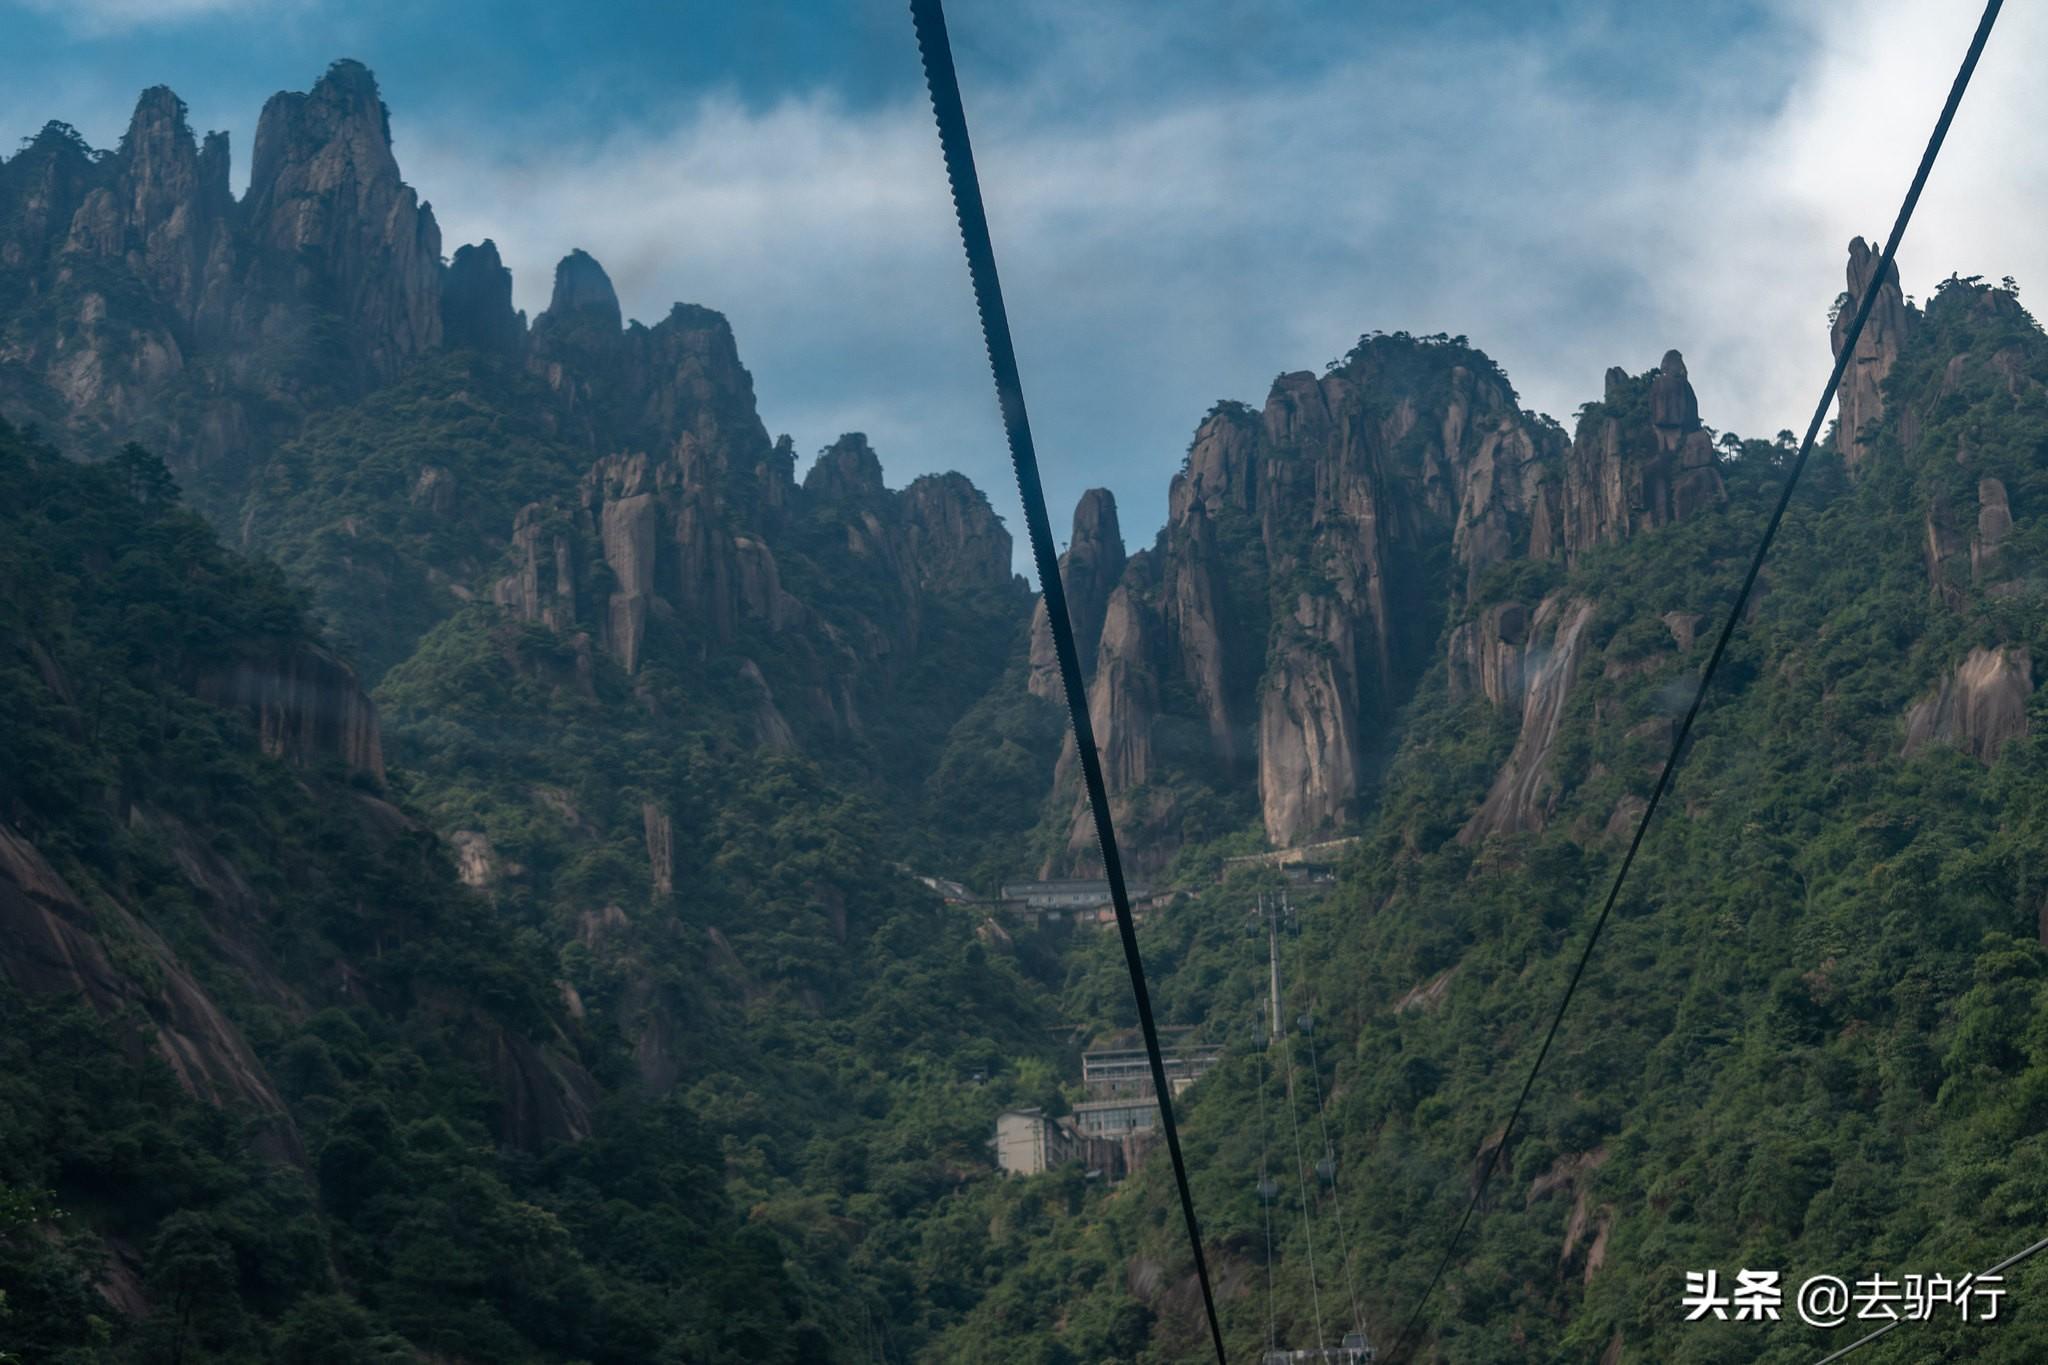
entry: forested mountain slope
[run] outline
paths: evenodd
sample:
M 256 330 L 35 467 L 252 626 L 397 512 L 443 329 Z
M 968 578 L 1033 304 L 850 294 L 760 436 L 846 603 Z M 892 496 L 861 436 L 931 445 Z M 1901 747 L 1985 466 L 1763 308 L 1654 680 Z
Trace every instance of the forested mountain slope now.
M 225 200 L 224 138 L 196 144 L 168 90 L 146 94 L 120 150 L 102 155 L 53 127 L 0 167 L 8 412 L 62 432 L 71 449 L 7 428 L 7 760 L 0 767 L 9 887 L 0 961 L 11 1019 L 1 1346 L 29 1359 L 796 1360 L 908 1355 L 963 1302 L 1002 1237 L 932 1222 L 964 1186 L 994 1208 L 1039 1196 L 990 1189 L 983 1141 L 994 1106 L 1053 1094 L 1054 1020 L 992 925 L 942 908 L 905 866 L 981 864 L 1032 824 L 1057 735 L 1045 703 L 978 705 L 1006 667 L 1022 677 L 1029 599 L 986 500 L 957 475 L 890 490 L 864 437 L 838 439 L 798 483 L 789 441 L 769 441 L 725 320 L 698 307 L 627 325 L 600 265 L 576 251 L 557 270 L 553 306 L 527 329 L 488 243 L 439 261 L 428 211 L 400 181 L 369 73 L 341 62 L 307 95 L 280 95 L 265 112 L 250 195 Z M 238 545 L 283 567 L 237 556 L 181 504 L 178 483 Z M 983 758 L 1041 773 L 1020 795 Z
M 1785 1322 L 1682 1322 L 1685 1270 L 1777 1268 L 1791 1288 L 1810 1275 L 1963 1275 L 2035 1240 L 2048 1216 L 2048 767 L 2033 665 L 2047 645 L 2038 566 L 2048 543 L 2048 340 L 2008 289 L 1951 279 L 1922 311 L 1905 306 L 1852 462 L 1834 445 L 1810 469 L 1664 807 L 1481 1213 L 1424 1318 L 1422 1359 L 1805 1360 L 1849 1338 Z M 1290 1183 L 1273 1220 L 1280 1338 L 1318 1339 L 1307 1264 L 1314 1236 L 1324 1333 L 1346 1329 L 1352 1290 L 1385 1349 L 1426 1284 L 1524 1075 L 1779 487 L 1787 446 L 1755 441 L 1723 444 L 1724 503 L 1574 558 L 1503 566 L 1448 617 L 1432 664 L 1399 717 L 1399 747 L 1362 839 L 1282 957 L 1293 1009 L 1316 1011 L 1319 1085 L 1297 1080 L 1296 1113 L 1315 1159 L 1314 1095 L 1326 1093 L 1351 1269 L 1339 1271 L 1337 1210 L 1322 1196 L 1306 1229 Z M 1098 1316 L 1124 1306 L 1154 1314 L 1141 1359 L 1193 1359 L 1205 1335 L 1163 1167 L 993 1293 L 953 1340 L 1003 1343 L 981 1359 L 1046 1360 L 1038 1323 L 1084 1286 Z M 1255 1194 L 1262 1131 L 1278 1151 L 1288 1142 L 1280 1062 L 1251 1049 L 1190 1094 L 1184 1129 L 1229 1334 L 1246 1351 L 1266 1337 L 1265 1225 Z M 1264 942 L 1240 934 L 1253 879 L 1243 878 L 1146 932 L 1167 1013 L 1251 1031 L 1260 1007 Z M 2048 1348 L 2039 1315 L 2024 1308 L 2041 1275 L 2013 1273 L 2003 1322 L 1964 1328 L 1953 1312 L 1893 1334 L 1870 1358 L 2031 1361 Z M 1074 1002 L 1115 1010 L 1113 950 L 1107 944 Z M 1305 1070 L 1310 1040 L 1287 1044 Z
M 429 767 L 453 743 L 460 762 L 438 781 L 385 770 L 376 711 L 307 627 L 300 598 L 274 569 L 223 552 L 157 460 L 136 448 L 90 467 L 0 427 L 0 574 L 7 644 L 0 780 L 0 999 L 8 1059 L 0 1125 L 0 1340 L 22 1360 L 800 1360 L 915 1349 L 930 1318 L 963 1301 L 1005 1238 L 945 1210 L 979 1171 L 989 1106 L 1049 1094 L 1048 1015 L 1014 967 L 893 867 L 872 807 L 797 755 L 746 758 L 708 734 L 610 725 L 632 709 L 624 679 L 600 671 L 589 692 L 551 682 L 553 636 L 455 622 L 411 663 L 390 710 L 431 715 L 432 738 L 415 741 Z M 507 791 L 557 812 L 547 828 L 499 830 L 500 847 L 534 861 L 516 869 L 430 831 L 434 813 L 486 811 Z M 674 794 L 673 881 L 650 885 L 642 793 Z M 981 1183 L 974 1199 L 993 1209 L 1043 1197 Z M 527 795 L 527 766 L 573 785 Z M 614 821 L 635 829 L 630 857 L 604 839 Z
M 1026 870 L 1093 871 L 1042 621 L 987 500 L 956 474 L 889 488 L 864 436 L 839 435 L 807 466 L 763 422 L 731 328 L 707 307 L 630 323 L 601 265 L 572 249 L 530 325 L 489 241 L 443 256 L 430 208 L 400 178 L 375 80 L 346 61 L 265 107 L 247 196 L 229 195 L 225 137 L 194 138 L 174 94 L 151 90 L 112 153 L 52 124 L 0 174 L 0 958 L 0 1349 L 34 1361 L 1168 1361 L 1201 1353 L 1201 1320 L 1163 1166 L 1108 1191 L 1075 1171 L 1000 1181 L 985 1141 L 1005 1105 L 1061 1106 L 1074 1040 L 1133 1022 L 1114 942 L 1033 932 L 929 894 L 914 873 L 993 886 Z M 1277 870 L 1222 872 L 1226 856 L 1359 835 L 1283 950 L 1288 1012 L 1313 1010 L 1318 1032 L 1267 1052 L 1243 1046 L 1186 1097 L 1186 1141 L 1234 1349 L 1281 1337 L 1337 1336 L 1356 1296 L 1383 1348 L 1426 1277 L 1485 1157 L 1784 474 L 1788 442 L 1715 438 L 1677 351 L 1639 374 L 1616 368 L 1569 428 L 1522 409 L 1507 375 L 1467 339 L 1373 333 L 1326 372 L 1282 374 L 1260 408 L 1220 402 L 1196 428 L 1158 536 L 1131 551 L 1106 491 L 1083 498 L 1065 564 L 1108 773 L 1135 867 L 1187 894 L 1143 928 L 1163 1018 L 1237 1042 L 1251 1031 L 1265 965 L 1242 917 Z M 1795 1324 L 1681 1324 L 1684 1270 L 1961 1274 L 2035 1236 L 2048 1200 L 2043 762 L 2035 683 L 2048 526 L 2048 344 L 2011 289 L 1955 280 L 1919 311 L 1888 280 L 1849 373 L 1840 432 L 1815 460 L 1616 920 L 1469 1243 L 1426 1314 L 1425 1359 L 1805 1360 L 1822 1338 Z M 1323 1095 L 1339 1191 L 1267 1226 L 1253 1183 L 1299 1121 L 1313 1161 Z M 2034 1360 L 2048 1348 L 2025 1312 L 1986 1329 L 1914 1326 L 1896 1356 Z

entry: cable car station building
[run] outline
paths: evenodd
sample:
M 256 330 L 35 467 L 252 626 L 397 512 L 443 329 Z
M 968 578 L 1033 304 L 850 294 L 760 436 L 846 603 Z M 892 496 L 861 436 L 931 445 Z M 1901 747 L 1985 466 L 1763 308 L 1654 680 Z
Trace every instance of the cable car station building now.
M 1037 1108 L 1009 1110 L 997 1117 L 995 1137 L 990 1142 L 1000 1169 L 1013 1174 L 1036 1174 L 1079 1159 L 1090 1173 L 1114 1181 L 1137 1169 L 1155 1143 L 1158 1130 L 1158 1107 L 1147 1055 L 1142 1049 L 1093 1050 L 1082 1055 L 1083 1087 L 1089 1098 L 1074 1105 L 1069 1114 L 1054 1120 Z M 1171 1092 L 1177 1096 L 1221 1059 L 1222 1045 L 1195 1045 L 1176 1049 L 1163 1058 Z

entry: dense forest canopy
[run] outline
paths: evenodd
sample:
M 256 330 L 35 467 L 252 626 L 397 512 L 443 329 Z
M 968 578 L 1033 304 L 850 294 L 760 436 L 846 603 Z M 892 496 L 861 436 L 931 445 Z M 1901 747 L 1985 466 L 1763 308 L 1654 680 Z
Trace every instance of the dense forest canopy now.
M 530 325 L 490 242 L 442 256 L 431 212 L 399 178 L 374 79 L 350 61 L 265 111 L 269 155 L 242 199 L 170 91 L 149 91 L 114 153 L 53 124 L 0 169 L 0 1357 L 28 1362 L 1166 1362 L 1198 1357 L 1206 1336 L 1168 1172 L 997 1174 L 989 1136 L 1004 1110 L 1070 1111 L 1083 1046 L 1127 1040 L 1134 1014 L 1117 942 L 997 904 L 1001 884 L 1094 870 L 1042 618 L 987 498 L 956 474 L 888 488 L 865 436 L 843 434 L 807 465 L 763 424 L 730 327 L 704 307 L 627 325 L 602 265 L 572 251 Z M 2048 340 L 2007 282 L 1953 277 L 1920 309 L 1885 281 L 1833 435 L 1810 469 L 1547 1073 L 1505 1151 L 1498 1131 L 1783 481 L 1790 447 L 1706 427 L 1681 355 L 1614 371 L 1568 426 L 1524 409 L 1506 373 L 1464 336 L 1369 332 L 1341 360 L 1208 410 L 1170 480 L 1168 524 L 1131 550 L 1106 491 L 1083 499 L 1063 563 L 1120 827 L 1154 893 L 1139 933 L 1162 1023 L 1223 1056 L 1180 1102 L 1194 1189 L 1233 1351 L 1367 1330 L 1389 1347 L 1489 1157 L 1497 1178 L 1419 1326 L 1423 1360 L 1806 1360 L 1843 1338 L 1785 1320 L 1683 1322 L 1685 1271 L 1962 1275 L 2036 1238 L 2048 1214 L 2048 746 L 2034 670 L 2048 655 Z M 1913 1323 L 1868 1358 L 2038 1360 L 2048 1346 L 2023 1268 L 1997 1324 Z M 1260 896 L 1288 898 L 1300 930 L 1277 940 L 1287 1036 L 1261 1047 L 1268 941 L 1245 921 Z M 1258 855 L 1318 849 L 1328 875 Z

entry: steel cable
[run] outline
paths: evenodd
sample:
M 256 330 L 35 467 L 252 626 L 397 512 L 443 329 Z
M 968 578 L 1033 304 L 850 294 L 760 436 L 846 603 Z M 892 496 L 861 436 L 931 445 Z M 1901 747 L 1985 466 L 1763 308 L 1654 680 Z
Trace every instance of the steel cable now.
M 1187 1234 L 1218 1365 L 1228 1364 L 1133 921 L 1071 622 L 1067 609 L 1010 330 L 944 16 L 942 0 L 911 0 L 910 8 L 1018 488 L 1058 662 L 1067 706 L 1153 1077 L 1164 1139 L 1169 1150 Z
M 1320 1087 L 1319 1067 L 1313 1027 L 1308 1032 L 1311 1061 L 1310 1070 L 1319 1129 L 1326 1159 L 1331 1163 L 1332 1211 L 1338 1234 L 1341 1260 L 1340 1270 L 1351 1305 L 1355 1329 L 1363 1335 L 1370 1336 L 1352 1272 L 1352 1258 L 1343 1221 L 1341 1195 L 1336 1177 L 1337 1169 L 1333 1145 L 1330 1140 L 1322 1091 Z M 1310 1014 L 1313 1020 L 1313 1001 Z
M 1284 1042 L 1287 1060 L 1287 1110 L 1293 1137 L 1295 1168 L 1302 1207 L 1307 1262 L 1319 1352 L 1327 1347 L 1317 1279 L 1308 1188 L 1308 1174 L 1302 1158 L 1296 1096 L 1295 1062 L 1292 1038 L 1286 1038 Z

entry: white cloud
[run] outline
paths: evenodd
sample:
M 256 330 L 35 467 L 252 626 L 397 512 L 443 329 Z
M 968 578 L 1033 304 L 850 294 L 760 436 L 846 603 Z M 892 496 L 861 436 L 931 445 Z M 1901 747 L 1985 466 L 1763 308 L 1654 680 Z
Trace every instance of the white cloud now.
M 1855 7 L 1833 6 L 1817 12 L 1812 58 L 1776 116 L 1732 132 L 1705 151 L 1679 182 L 1689 208 L 1669 238 L 1671 267 L 1653 278 L 1654 309 L 1683 339 L 1707 419 L 1754 434 L 1805 426 L 1828 369 L 1823 312 L 1844 285 L 1844 243 L 1858 233 L 1879 244 L 1889 230 L 1976 23 L 1974 8 L 1884 1 Z M 1906 291 L 1923 299 L 1950 273 L 2016 276 L 2048 289 L 2048 249 L 2037 226 L 2048 207 L 2048 178 L 2035 143 L 2048 119 L 2048 100 L 2028 70 L 2048 37 L 2048 19 L 2037 6 L 2007 9 L 1959 113 L 1899 254 Z M 1653 257 L 1658 233 L 1652 187 L 1639 185 L 1620 202 L 1634 228 L 1627 250 L 1641 260 Z
M 1369 328 L 1462 332 L 1501 361 L 1529 403 L 1567 419 L 1612 363 L 1643 370 L 1672 345 L 1685 350 L 1708 422 L 1754 435 L 1802 425 L 1828 368 L 1825 313 L 1840 285 L 1846 239 L 1887 229 L 1975 18 L 1956 7 L 1872 0 L 1790 11 L 1787 30 L 1806 39 L 1776 71 L 1738 49 L 1666 73 L 1670 98 L 1622 100 L 1556 69 L 1563 54 L 1488 39 L 1364 52 L 1297 80 L 1221 80 L 1148 49 L 1144 100 L 1128 98 L 1114 31 L 1068 32 L 1090 61 L 1018 86 L 962 76 L 1057 523 L 1085 485 L 1107 481 L 1124 502 L 1127 533 L 1145 534 L 1163 516 L 1165 481 L 1207 403 L 1223 395 L 1257 402 L 1277 371 L 1321 366 Z M 1015 504 L 928 112 L 919 101 L 855 113 L 822 98 L 755 109 L 709 99 L 665 133 L 622 134 L 597 143 L 483 147 L 394 113 L 409 178 L 434 200 L 450 244 L 494 236 L 515 270 L 521 306 L 544 307 L 553 260 L 578 244 L 607 264 L 630 313 L 652 320 L 681 297 L 731 315 L 772 430 L 790 429 L 808 451 L 853 425 L 870 432 L 896 483 L 932 467 L 962 467 L 1010 514 Z M 2048 157 L 2023 153 L 2048 113 L 2028 66 L 2048 35 L 2039 7 L 2016 7 L 2003 19 L 1901 256 L 1908 290 L 1924 297 L 1950 269 L 2048 283 L 2048 251 L 2036 226 L 2048 201 Z M 1787 93 L 1771 105 L 1755 92 L 1780 80 Z
M 277 0 L 9 0 L 14 7 L 59 18 L 75 34 L 94 37 L 154 27 L 166 27 L 205 17 L 275 7 Z

